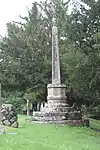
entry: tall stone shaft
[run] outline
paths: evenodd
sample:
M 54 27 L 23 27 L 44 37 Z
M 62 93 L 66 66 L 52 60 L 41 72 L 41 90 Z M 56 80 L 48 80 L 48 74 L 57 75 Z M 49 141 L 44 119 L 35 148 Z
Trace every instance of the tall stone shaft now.
M 53 18 L 52 21 L 53 24 L 52 29 L 52 84 L 61 84 L 60 73 L 60 65 L 59 54 L 58 39 L 58 32 L 56 24 L 56 18 Z

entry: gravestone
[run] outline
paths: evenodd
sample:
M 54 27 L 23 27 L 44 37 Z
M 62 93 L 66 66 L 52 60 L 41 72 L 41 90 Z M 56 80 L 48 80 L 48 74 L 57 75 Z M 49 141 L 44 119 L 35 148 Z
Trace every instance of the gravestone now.
M 37 120 L 39 122 L 44 123 L 48 123 L 65 124 L 75 126 L 81 126 L 85 125 L 85 122 L 83 118 L 82 120 L 82 114 L 80 110 L 76 110 L 74 106 L 74 104 L 71 108 L 67 103 L 66 90 L 66 85 L 62 84 L 61 85 L 60 68 L 59 50 L 58 41 L 58 34 L 56 22 L 55 12 L 54 5 L 53 8 L 53 15 L 54 13 L 52 20 L 52 55 L 52 83 L 50 84 L 48 84 L 47 89 L 48 94 L 47 97 L 47 102 L 45 105 L 45 107 L 42 107 L 40 112 L 33 112 L 33 120 Z
M 31 115 L 30 114 L 30 106 L 29 108 L 30 104 L 30 103 L 28 99 L 27 100 L 27 116 Z

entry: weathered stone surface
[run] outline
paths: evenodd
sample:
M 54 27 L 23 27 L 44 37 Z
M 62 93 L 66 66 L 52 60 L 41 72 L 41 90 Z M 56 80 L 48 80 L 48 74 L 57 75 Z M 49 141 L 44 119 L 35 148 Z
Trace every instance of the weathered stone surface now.
M 11 104 L 2 104 L 2 109 L 4 109 L 10 111 L 14 110 L 14 106 Z
M 0 118 L 1 122 L 2 122 L 7 119 L 3 116 Z
M 18 128 L 19 124 L 18 125 L 18 121 L 14 122 L 11 126 L 11 127 L 16 128 Z
M 11 124 L 17 121 L 17 117 L 15 116 L 10 119 Z
M 1 112 L 4 116 L 7 115 L 8 115 L 8 111 L 4 108 L 3 109 L 2 107 Z
M 3 125 L 10 126 L 12 124 L 7 120 L 5 120 L 1 123 L 3 123 Z
M 50 98 L 55 98 L 53 97 L 60 99 L 65 99 L 66 101 L 66 94 L 65 96 L 66 90 L 66 86 L 63 84 L 58 84 L 60 85 L 56 84 L 52 84 L 54 85 L 50 84 L 47 86 L 48 92 L 48 97 L 46 98 L 52 97 Z
M 72 126 L 81 126 L 79 127 L 84 126 L 88 126 L 90 125 L 86 123 L 86 120 L 81 120 L 83 119 L 79 120 L 52 120 L 54 121 L 50 120 L 49 121 L 41 120 L 43 121 L 37 120 L 38 121 L 35 120 L 32 121 L 34 122 L 35 121 L 37 123 L 41 123 L 52 124 L 58 124 Z M 89 121 L 88 120 L 88 122 L 89 122 Z
M 82 119 L 82 115 L 81 112 L 77 111 L 71 111 L 73 112 L 68 112 L 68 120 L 81 120 Z
M 61 80 L 60 82 L 60 65 L 59 54 L 58 39 L 58 33 L 57 28 L 54 22 L 55 19 L 53 17 L 53 21 L 52 34 L 52 84 L 56 84 L 54 83 L 58 84 L 56 83 L 60 84 Z
M 9 104 L 3 104 L 1 107 L 1 118 L 0 119 L 3 125 L 10 126 L 12 126 L 12 123 L 14 127 L 18 127 L 18 122 L 17 124 L 18 120 L 17 114 L 13 105 Z M 14 125 L 14 123 L 15 123 L 15 124 Z

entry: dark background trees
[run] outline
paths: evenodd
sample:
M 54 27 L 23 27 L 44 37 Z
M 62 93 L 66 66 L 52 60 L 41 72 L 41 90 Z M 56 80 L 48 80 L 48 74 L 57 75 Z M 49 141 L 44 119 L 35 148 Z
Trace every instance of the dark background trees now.
M 7 24 L 7 31 L 8 35 L 1 38 L 0 43 L 0 80 L 2 84 L 2 93 L 3 101 L 12 103 L 16 102 L 16 106 L 23 106 L 25 104 L 27 96 L 34 102 L 42 101 L 46 100 L 46 88 L 47 84 L 51 82 L 51 40 L 52 14 L 50 2 L 49 0 L 42 3 L 33 2 L 32 8 L 29 12 L 29 15 L 25 17 L 21 17 L 22 21 L 21 23 L 11 22 Z M 56 9 L 56 13 L 57 21 L 59 36 L 59 41 L 61 69 L 62 82 L 67 85 L 68 103 L 71 105 L 74 101 L 79 105 L 83 104 L 87 106 L 89 112 L 95 117 L 99 118 L 100 114 L 100 68 L 99 70 L 100 59 L 100 1 L 90 0 L 82 0 L 79 4 L 75 6 L 70 14 L 67 13 L 68 9 L 68 4 L 65 5 L 61 0 L 55 0 Z

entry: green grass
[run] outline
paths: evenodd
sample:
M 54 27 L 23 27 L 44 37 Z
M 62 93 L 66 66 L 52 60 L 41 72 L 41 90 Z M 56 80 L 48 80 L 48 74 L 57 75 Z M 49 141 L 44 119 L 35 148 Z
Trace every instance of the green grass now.
M 71 127 L 56 125 L 38 124 L 32 124 L 26 123 L 24 122 L 25 118 L 24 116 L 20 116 L 19 118 L 20 122 L 20 125 L 22 125 L 22 128 L 15 129 L 9 128 L 7 128 L 7 132 L 13 132 L 18 133 L 12 135 L 5 133 L 7 134 L 0 135 L 0 150 L 100 150 L 100 134 L 95 132 L 90 129 L 86 128 L 75 127 Z

